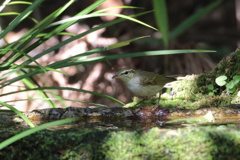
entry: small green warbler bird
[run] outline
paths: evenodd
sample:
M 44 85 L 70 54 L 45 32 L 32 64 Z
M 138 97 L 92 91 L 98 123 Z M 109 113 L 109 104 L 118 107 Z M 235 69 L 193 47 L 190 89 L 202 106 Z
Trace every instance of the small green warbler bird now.
M 154 96 L 158 93 L 162 94 L 161 93 L 162 89 L 164 86 L 164 85 L 168 83 L 176 80 L 175 78 L 157 74 L 157 73 L 150 72 L 138 70 L 128 69 L 122 69 L 113 76 L 112 78 L 116 78 L 122 80 L 127 88 L 136 96 L 139 97 L 146 99 L 148 99 L 153 96 Z M 159 100 L 160 100 L 160 94 L 159 96 Z M 158 102 L 159 105 L 159 101 Z

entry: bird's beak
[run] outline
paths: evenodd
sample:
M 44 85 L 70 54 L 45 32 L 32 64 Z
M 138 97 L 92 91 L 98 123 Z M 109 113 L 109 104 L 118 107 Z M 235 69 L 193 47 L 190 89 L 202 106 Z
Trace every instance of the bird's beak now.
M 117 78 L 119 78 L 117 74 L 113 76 L 112 79 Z

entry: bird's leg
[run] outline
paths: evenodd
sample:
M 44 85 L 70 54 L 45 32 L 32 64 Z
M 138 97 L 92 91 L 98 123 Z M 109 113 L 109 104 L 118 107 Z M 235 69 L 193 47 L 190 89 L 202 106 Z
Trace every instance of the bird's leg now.
M 145 96 L 143 99 L 138 102 L 135 106 L 136 106 L 147 100 L 147 98 Z
M 160 100 L 162 92 L 161 90 L 159 93 L 158 103 L 157 101 L 157 107 L 159 107 Z

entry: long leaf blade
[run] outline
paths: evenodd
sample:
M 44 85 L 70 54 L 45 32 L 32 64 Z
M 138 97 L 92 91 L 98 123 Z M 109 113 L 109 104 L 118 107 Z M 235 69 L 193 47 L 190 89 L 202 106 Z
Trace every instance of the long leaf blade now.
M 35 127 L 33 123 L 21 112 L 12 106 L 6 103 L 0 101 L 0 104 L 8 108 L 13 111 L 21 117 L 31 128 Z
M 153 0 L 153 5 L 155 12 L 154 11 L 155 17 L 155 19 L 159 30 L 160 30 L 163 41 L 165 48 L 169 47 L 168 46 L 169 36 L 168 17 L 167 8 L 165 0 Z

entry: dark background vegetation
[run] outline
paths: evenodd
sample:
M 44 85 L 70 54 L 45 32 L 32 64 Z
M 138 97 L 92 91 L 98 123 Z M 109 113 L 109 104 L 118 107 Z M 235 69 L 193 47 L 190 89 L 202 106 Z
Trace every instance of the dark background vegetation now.
M 187 54 L 163 56 L 155 56 L 139 58 L 130 58 L 94 63 L 90 63 L 82 65 L 69 67 L 62 70 L 69 74 L 68 76 L 50 75 L 43 78 L 36 77 L 36 79 L 42 86 L 69 86 L 93 91 L 109 95 L 119 99 L 125 102 L 129 102 L 132 95 L 124 88 L 122 84 L 111 79 L 114 73 L 120 69 L 125 67 L 150 71 L 162 74 L 198 74 L 209 71 L 225 56 L 239 47 L 240 7 L 238 0 L 225 0 L 208 15 L 203 17 L 196 23 L 179 36 L 171 41 L 168 49 L 207 49 L 216 50 L 216 53 L 206 54 Z M 39 62 L 42 64 L 47 64 L 54 60 L 62 59 L 75 52 L 81 50 L 86 51 L 95 48 L 109 45 L 109 44 L 127 40 L 138 37 L 149 35 L 151 37 L 136 41 L 127 46 L 98 54 L 105 55 L 142 51 L 165 50 L 160 40 L 161 34 L 158 32 L 130 21 L 126 21 L 97 32 L 88 36 L 84 39 L 80 39 L 73 42 L 52 53 L 50 57 L 44 58 Z M 179 24 L 197 11 L 210 3 L 212 1 L 204 0 L 185 0 L 183 1 L 169 0 L 167 2 L 169 23 L 170 32 Z M 145 11 L 153 10 L 153 6 L 152 1 L 140 0 L 108 0 L 99 9 L 123 5 L 141 7 L 141 9 L 120 9 L 114 11 L 127 15 L 133 14 Z M 48 15 L 54 10 L 67 2 L 67 0 L 53 0 L 46 1 L 34 12 L 32 16 L 39 20 Z M 108 100 L 91 95 L 82 93 L 59 91 L 59 94 L 66 96 L 65 98 L 77 99 L 92 102 L 105 104 L 109 106 L 116 106 L 116 104 Z M 95 18 L 88 20 L 82 22 L 69 29 L 69 32 L 75 33 L 79 33 L 87 29 L 103 23 L 107 21 L 111 21 L 115 17 L 103 17 L 101 18 Z M 85 1 L 79 0 L 63 14 L 62 19 L 66 16 L 70 17 L 94 2 L 94 0 Z M 35 24 L 29 19 L 22 23 L 12 32 L 7 35 L 6 39 L 10 41 L 11 38 L 16 37 L 30 28 Z M 140 20 L 157 28 L 153 12 L 137 18 Z M 43 50 L 61 41 L 67 37 L 58 35 L 40 49 Z M 11 20 L 10 16 L 6 17 L 1 17 L 1 26 L 4 28 Z M 20 11 L 25 7 L 20 5 L 6 8 L 9 10 Z M 85 104 L 75 103 L 69 103 L 69 105 L 76 106 L 86 105 Z

